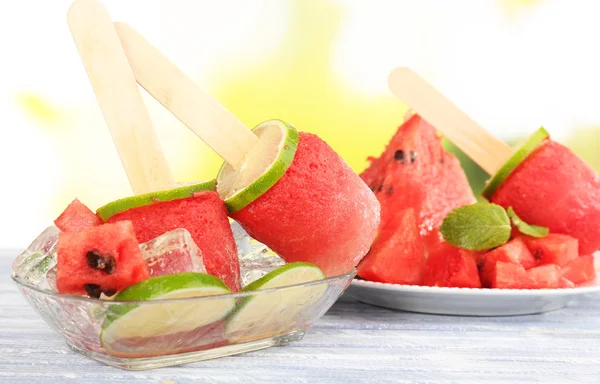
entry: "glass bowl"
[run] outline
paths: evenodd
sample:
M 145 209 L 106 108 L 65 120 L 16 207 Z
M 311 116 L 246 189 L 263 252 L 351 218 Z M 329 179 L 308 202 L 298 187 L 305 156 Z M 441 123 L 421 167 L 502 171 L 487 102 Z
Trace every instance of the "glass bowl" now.
M 32 285 L 13 273 L 12 277 L 24 297 L 49 326 L 63 336 L 69 347 L 86 356 L 115 367 L 132 370 L 142 370 L 182 364 L 242 353 L 285 344 L 302 339 L 306 331 L 331 307 L 352 281 L 357 271 L 353 270 L 345 274 L 318 281 L 269 289 L 223 295 L 161 300 L 139 301 L 116 301 L 58 294 Z

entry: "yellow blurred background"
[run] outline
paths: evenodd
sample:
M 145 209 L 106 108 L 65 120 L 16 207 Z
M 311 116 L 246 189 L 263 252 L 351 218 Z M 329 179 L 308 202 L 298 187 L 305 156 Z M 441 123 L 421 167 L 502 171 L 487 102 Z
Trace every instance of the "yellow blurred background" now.
M 600 73 L 598 2 L 558 0 L 437 0 L 406 1 L 284 0 L 209 1 L 105 0 L 105 4 L 114 19 L 129 22 L 249 127 L 269 118 L 285 119 L 301 130 L 319 133 L 358 173 L 365 168 L 367 155 L 378 155 L 403 118 L 407 107 L 389 93 L 386 82 L 390 70 L 403 64 L 418 71 L 482 125 L 511 143 L 544 125 L 556 139 L 568 145 L 599 169 Z M 132 193 L 65 22 L 70 0 L 36 1 L 25 0 L 0 3 L 0 39 L 3 49 L 0 62 L 0 167 L 2 171 L 0 247 L 23 248 L 76 196 L 92 209 Z M 179 182 L 213 178 L 222 161 L 153 99 L 144 93 L 156 130 L 175 177 Z M 462 156 L 474 189 L 478 190 L 487 175 Z

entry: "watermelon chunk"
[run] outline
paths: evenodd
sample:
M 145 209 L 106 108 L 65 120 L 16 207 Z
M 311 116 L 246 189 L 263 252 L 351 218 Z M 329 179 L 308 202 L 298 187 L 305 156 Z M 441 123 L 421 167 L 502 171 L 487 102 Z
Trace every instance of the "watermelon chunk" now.
M 411 208 L 416 210 L 421 235 L 426 237 L 437 231 L 446 215 L 455 208 L 472 203 L 476 201 L 464 172 L 457 158 L 445 151 L 441 144 L 441 139 L 434 128 L 418 115 L 414 115 L 401 125 L 379 158 L 369 158 L 370 166 L 359 175 L 375 193 L 381 205 L 381 221 L 380 228 L 385 228 L 398 212 Z
M 582 284 L 594 280 L 596 277 L 596 272 L 594 264 L 594 255 L 584 255 L 586 256 L 581 256 L 565 265 L 562 269 L 563 273 L 562 276 L 575 284 Z
M 418 284 L 424 267 L 423 248 L 426 255 L 428 250 L 436 248 L 443 243 L 439 230 L 444 217 L 453 209 L 476 201 L 464 172 L 456 158 L 444 150 L 435 128 L 417 115 L 413 115 L 400 126 L 379 158 L 369 157 L 370 165 L 360 176 L 374 192 L 381 206 L 381 221 L 379 227 L 379 234 L 367 255 L 359 267 L 359 276 L 366 279 L 391 283 Z M 414 216 L 419 236 L 415 235 L 411 219 L 406 219 L 406 215 Z M 394 232 L 396 240 L 389 240 Z
M 562 277 L 560 267 L 553 265 L 547 265 L 535 267 L 527 270 L 521 265 L 508 262 L 497 261 L 491 280 L 491 288 L 510 289 L 544 289 L 568 287 L 568 283 Z
M 429 286 L 471 288 L 481 288 L 481 282 L 479 277 L 476 259 L 476 253 L 469 251 L 453 247 L 445 243 L 443 243 L 430 253 L 427 259 L 424 273 L 423 284 Z
M 182 228 L 188 230 L 200 250 L 207 273 L 214 275 L 222 279 L 233 292 L 241 289 L 240 270 L 236 246 L 228 219 L 226 207 L 217 192 L 211 191 L 196 192 L 193 197 L 159 202 L 149 205 L 128 209 L 111 217 L 107 222 L 112 223 L 125 220 L 133 223 L 136 237 L 141 244 L 156 238 L 167 232 Z
M 384 228 L 380 232 L 367 256 L 362 260 L 357 269 L 358 276 L 369 281 L 413 285 L 421 284 L 425 260 L 425 250 L 418 230 L 416 217 L 413 209 L 407 209 L 397 214 L 391 222 Z
M 481 263 L 480 264 L 480 277 L 484 287 L 492 287 L 492 278 L 495 272 L 496 263 L 500 261 L 520 265 L 526 270 L 531 268 L 537 265 L 537 261 L 527 247 L 524 241 L 521 237 L 518 237 L 505 244 L 485 254 Z
M 65 294 L 87 295 L 99 298 L 101 293 L 110 296 L 133 284 L 148 278 L 148 272 L 146 263 L 141 253 L 131 222 L 126 221 L 113 224 L 106 224 L 75 232 L 61 232 L 58 239 L 57 254 L 56 283 L 58 292 Z
M 529 286 L 525 287 L 526 288 L 534 289 L 557 288 L 561 288 L 564 283 L 562 280 L 562 273 L 560 267 L 556 265 L 552 264 L 544 265 L 532 268 L 527 271 L 527 275 L 529 282 Z
M 579 254 L 591 254 L 600 248 L 600 175 L 565 146 L 551 140 L 548 140 L 527 157 L 503 182 L 491 197 L 491 201 L 506 208 L 512 206 L 521 219 L 528 223 L 548 227 L 550 232 L 570 235 L 579 239 Z
M 525 289 L 529 284 L 527 272 L 522 265 L 509 262 L 497 261 L 490 276 L 490 288 L 509 289 Z
M 102 224 L 102 220 L 86 206 L 77 199 L 74 199 L 54 222 L 59 229 L 64 232 L 77 231 L 97 226 Z
M 539 265 L 551 264 L 555 264 L 559 266 L 563 266 L 578 258 L 578 250 L 579 246 L 576 238 L 566 235 L 552 233 L 543 238 L 534 238 L 525 236 L 523 237 L 527 246 L 537 260 Z

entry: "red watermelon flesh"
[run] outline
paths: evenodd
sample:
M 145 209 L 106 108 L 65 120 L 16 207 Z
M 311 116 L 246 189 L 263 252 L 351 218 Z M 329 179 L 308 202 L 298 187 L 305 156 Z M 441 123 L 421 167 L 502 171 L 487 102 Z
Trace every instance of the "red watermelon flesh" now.
M 473 203 L 476 201 L 464 172 L 458 160 L 441 146 L 441 140 L 434 127 L 417 115 L 413 115 L 401 125 L 379 158 L 369 158 L 371 165 L 360 175 L 375 193 L 381 205 L 381 228 L 385 227 L 397 213 L 410 207 L 418 211 L 418 220 L 421 236 L 430 237 L 431 232 L 437 232 L 431 237 L 438 240 L 437 231 L 446 215 L 455 208 Z
M 419 285 L 422 281 L 422 276 L 425 264 L 425 249 L 419 233 L 414 209 L 407 209 L 397 214 L 380 232 L 368 254 L 359 265 L 357 271 L 358 276 L 366 280 L 389 283 L 413 285 Z
M 124 221 L 119 223 L 102 225 L 75 232 L 61 232 L 58 239 L 57 254 L 56 283 L 58 292 L 64 294 L 89 295 L 95 297 L 99 297 L 101 293 L 111 296 L 129 286 L 148 278 L 148 272 L 146 263 L 141 253 L 131 222 Z
M 522 265 L 500 261 L 496 263 L 494 272 L 492 276 L 491 283 L 491 288 L 510 289 L 545 289 L 564 288 L 569 287 L 568 281 L 564 281 L 562 277 L 560 267 L 553 265 L 548 265 L 540 266 L 525 270 Z
M 232 291 L 240 291 L 240 271 L 237 250 L 227 215 L 226 207 L 216 191 L 204 191 L 196 194 L 193 197 L 161 202 L 146 206 L 129 209 L 112 216 L 107 222 L 112 223 L 125 220 L 132 222 L 139 242 L 144 243 L 172 230 L 183 228 L 188 230 L 201 251 L 206 272 L 222 279 Z
M 424 275 L 423 284 L 428 286 L 470 288 L 481 288 L 481 282 L 479 276 L 476 259 L 477 255 L 473 252 L 453 247 L 446 243 L 443 243 L 430 252 L 426 262 Z
M 538 261 L 538 265 L 553 264 L 560 266 L 565 265 L 574 260 L 579 256 L 578 249 L 579 248 L 577 239 L 573 237 L 565 235 L 551 233 L 547 236 L 542 238 L 534 238 L 526 236 L 522 236 L 527 246 L 533 255 Z
M 518 216 L 528 223 L 548 227 L 551 233 L 558 233 L 573 236 L 579 240 L 579 254 L 590 254 L 600 248 L 600 175 L 567 148 L 556 142 L 548 140 L 526 158 L 506 179 L 491 197 L 491 201 L 506 208 L 512 206 Z
M 523 239 L 518 237 L 505 244 L 485 254 L 480 265 L 480 277 L 484 287 L 492 287 L 492 278 L 495 272 L 496 262 L 506 262 L 520 265 L 526 270 L 531 268 L 537 265 L 537 261 L 527 247 Z
M 594 255 L 584 255 L 586 256 L 581 256 L 565 265 L 562 269 L 562 276 L 575 284 L 580 284 L 588 282 L 594 280 L 596 277 L 596 272 L 594 264 Z
M 535 267 L 527 271 L 527 275 L 529 280 L 530 285 L 526 288 L 536 289 L 553 288 L 561 288 L 562 282 L 562 273 L 560 267 L 556 265 L 552 264 Z
M 77 199 L 74 199 L 54 222 L 59 229 L 64 232 L 77 231 L 97 226 L 102 224 L 102 220 L 86 206 Z
M 380 217 L 380 206 L 374 195 L 360 178 L 331 147 L 315 135 L 300 131 L 298 147 L 290 167 L 275 185 L 250 204 L 231 215 L 252 237 L 268 246 L 287 262 L 303 261 L 315 264 L 329 277 L 350 272 L 363 258 L 368 251 L 376 234 Z

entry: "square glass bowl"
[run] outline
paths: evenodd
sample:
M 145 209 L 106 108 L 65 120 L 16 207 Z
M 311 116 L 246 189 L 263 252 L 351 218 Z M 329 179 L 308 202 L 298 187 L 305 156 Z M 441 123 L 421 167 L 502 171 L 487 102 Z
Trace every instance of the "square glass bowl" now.
M 301 340 L 307 330 L 331 307 L 352 281 L 357 271 L 353 270 L 345 274 L 318 281 L 275 288 L 223 295 L 133 302 L 106 300 L 60 294 L 34 286 L 14 274 L 12 278 L 27 301 L 52 329 L 62 335 L 70 348 L 88 357 L 118 368 L 133 370 L 143 370 L 194 362 L 247 352 Z

